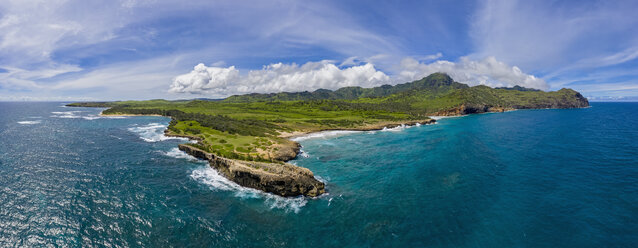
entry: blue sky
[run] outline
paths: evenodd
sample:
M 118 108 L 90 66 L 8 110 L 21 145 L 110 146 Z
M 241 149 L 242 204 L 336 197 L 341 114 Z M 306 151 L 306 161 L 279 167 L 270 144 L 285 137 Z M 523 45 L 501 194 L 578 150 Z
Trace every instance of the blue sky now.
M 181 99 L 200 97 L 216 98 L 245 93 L 309 90 L 357 85 L 367 87 L 411 81 L 437 71 L 447 72 L 457 81 L 473 85 L 508 86 L 519 85 L 547 90 L 573 88 L 591 99 L 638 99 L 638 19 L 634 13 L 638 8 L 637 1 L 363 1 L 161 1 L 157 0 L 89 1 L 9 1 L 0 1 L 0 100 L 115 100 L 160 98 Z

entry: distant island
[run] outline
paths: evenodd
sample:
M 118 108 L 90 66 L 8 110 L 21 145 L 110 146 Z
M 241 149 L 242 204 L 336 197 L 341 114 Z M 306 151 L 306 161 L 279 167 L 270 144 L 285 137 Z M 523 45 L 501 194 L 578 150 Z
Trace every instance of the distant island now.
M 495 88 L 481 85 L 472 87 L 455 81 L 444 73 L 434 73 L 420 80 L 407 83 L 370 88 L 346 87 L 334 91 L 323 89 L 310 92 L 235 95 L 222 100 L 169 101 L 165 100 L 72 103 L 67 105 L 73 107 L 109 107 L 101 113 L 107 115 L 155 115 L 171 117 L 171 121 L 165 133 L 169 136 L 187 137 L 198 142 L 179 145 L 179 149 L 200 159 L 205 159 L 224 176 L 238 184 L 283 196 L 317 196 L 326 192 L 324 183 L 316 179 L 310 170 L 290 164 L 285 162 L 295 158 L 300 150 L 300 145 L 289 138 L 309 133 L 328 130 L 375 130 L 403 125 L 431 124 L 436 121 L 429 116 L 456 116 L 476 113 L 497 112 L 519 109 L 572 108 L 589 107 L 589 102 L 581 94 L 571 89 L 548 92 L 518 86 Z

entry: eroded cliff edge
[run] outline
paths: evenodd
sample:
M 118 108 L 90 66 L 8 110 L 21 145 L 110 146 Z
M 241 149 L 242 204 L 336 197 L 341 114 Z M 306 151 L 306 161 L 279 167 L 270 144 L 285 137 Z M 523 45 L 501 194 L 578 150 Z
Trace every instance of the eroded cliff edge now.
M 325 184 L 315 178 L 313 174 L 309 169 L 297 166 L 287 163 L 271 163 L 235 160 L 220 157 L 195 147 L 185 144 L 181 144 L 177 147 L 188 154 L 197 158 L 207 160 L 211 166 L 228 179 L 242 186 L 256 189 L 282 196 L 297 196 L 301 195 L 313 197 L 318 196 L 325 193 Z
M 313 173 L 309 169 L 283 162 L 263 162 L 239 160 L 226 158 L 219 156 L 188 144 L 181 144 L 177 147 L 188 154 L 197 158 L 205 160 L 223 176 L 232 181 L 242 186 L 252 188 L 282 196 L 297 196 L 301 195 L 315 197 L 325 193 L 325 184 L 315 178 Z M 434 124 L 437 120 L 431 119 L 416 121 L 410 121 L 399 123 L 380 123 L 373 125 L 347 129 L 348 130 L 364 131 L 381 130 L 384 128 L 391 128 L 403 125 L 421 125 Z M 287 161 L 295 158 L 300 150 L 300 145 L 294 141 L 294 146 L 286 146 L 281 148 L 275 158 L 278 161 Z M 168 129 L 165 133 L 168 136 L 186 137 L 200 142 L 197 137 L 172 134 Z
M 584 108 L 590 106 L 588 100 L 578 92 L 571 89 L 561 89 L 561 90 L 545 93 L 553 95 L 552 97 L 542 98 L 538 98 L 534 96 L 529 96 L 521 95 L 513 99 L 492 96 L 490 91 L 484 92 L 479 96 L 473 95 L 465 97 L 469 100 L 458 106 L 434 112 L 432 115 L 437 116 L 453 116 L 491 112 L 502 112 L 520 109 L 557 109 Z M 475 89 L 489 88 L 485 86 L 476 86 Z

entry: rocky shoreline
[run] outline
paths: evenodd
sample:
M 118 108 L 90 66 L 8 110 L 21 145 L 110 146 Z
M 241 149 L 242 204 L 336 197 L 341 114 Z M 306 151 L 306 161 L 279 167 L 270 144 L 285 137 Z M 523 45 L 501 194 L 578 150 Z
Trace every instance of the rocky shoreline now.
M 325 184 L 315 178 L 313 173 L 309 169 L 283 162 L 281 163 L 274 163 L 247 161 L 224 158 L 213 154 L 188 144 L 179 144 L 178 148 L 188 154 L 199 159 L 207 160 L 212 167 L 216 169 L 219 173 L 228 179 L 242 186 L 256 189 L 282 196 L 304 196 L 315 197 L 325 193 Z M 349 129 L 336 129 L 334 130 L 367 131 L 382 130 L 385 128 L 392 128 L 404 125 L 423 125 L 432 124 L 437 121 L 433 119 L 428 119 L 416 121 L 385 123 Z M 300 145 L 294 141 L 295 147 L 291 147 L 291 152 L 284 154 L 277 158 L 283 161 L 287 161 L 295 158 L 300 150 Z M 172 134 L 168 129 L 164 131 L 166 136 L 190 138 L 196 140 L 196 138 L 186 135 Z M 281 137 L 291 138 L 303 135 L 307 135 L 316 132 L 299 132 L 292 136 L 283 136 Z
M 325 193 L 325 184 L 315 178 L 313 173 L 309 169 L 283 162 L 275 163 L 248 161 L 224 158 L 208 152 L 188 144 L 179 144 L 178 149 L 199 159 L 207 160 L 211 167 L 215 168 L 220 174 L 239 185 L 286 197 L 293 196 L 304 196 L 315 197 Z M 281 133 L 279 137 L 291 139 L 327 131 L 374 131 L 404 126 L 425 125 L 437 123 L 434 118 L 399 122 L 393 121 L 383 122 L 352 128 L 342 128 L 287 132 Z M 469 107 L 464 105 L 455 108 L 434 113 L 435 116 L 460 116 L 470 114 L 493 112 L 503 112 L 517 110 L 513 108 L 493 107 Z M 281 154 L 277 155 L 276 160 L 287 161 L 294 159 L 300 151 L 300 144 L 293 140 L 292 146 L 283 147 Z M 168 129 L 164 131 L 166 136 L 179 137 L 200 141 L 197 137 L 172 133 Z
M 306 132 L 300 131 L 286 133 L 286 132 L 280 134 L 279 137 L 290 139 L 292 139 L 316 133 L 328 131 L 377 131 L 385 129 L 389 129 L 399 127 L 403 125 L 405 126 L 424 125 L 432 124 L 437 123 L 435 119 L 429 118 L 431 119 L 409 121 L 397 122 L 385 122 L 368 125 L 360 127 L 352 128 L 346 128 L 324 129 L 319 130 Z
M 301 195 L 315 197 L 325 193 L 325 184 L 315 178 L 313 174 L 309 169 L 286 163 L 270 163 L 236 160 L 220 157 L 187 144 L 181 144 L 177 147 L 188 154 L 197 158 L 207 160 L 211 166 L 228 179 L 242 186 L 256 189 L 282 196 L 297 196 Z

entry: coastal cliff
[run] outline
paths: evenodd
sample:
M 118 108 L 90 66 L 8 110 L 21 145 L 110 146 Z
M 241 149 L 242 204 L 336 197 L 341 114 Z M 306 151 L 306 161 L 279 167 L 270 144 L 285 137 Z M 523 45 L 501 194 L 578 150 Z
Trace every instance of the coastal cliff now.
M 464 97 L 469 100 L 459 106 L 437 111 L 431 114 L 435 116 L 454 116 L 478 113 L 495 112 L 502 112 L 519 109 L 557 109 L 580 108 L 588 107 L 590 102 L 578 92 L 570 89 L 562 89 L 558 91 L 545 93 L 546 94 L 553 94 L 548 97 L 544 95 L 539 96 L 535 95 L 520 95 L 513 99 L 491 95 L 494 90 L 484 86 L 475 87 L 475 91 L 478 91 L 482 94 L 473 94 L 464 92 Z M 502 91 L 505 89 L 499 89 Z
M 164 134 L 197 140 L 197 144 L 180 145 L 180 149 L 198 158 L 205 159 L 225 177 L 241 185 L 284 196 L 306 195 L 315 197 L 325 192 L 325 185 L 314 178 L 311 170 L 284 163 L 296 157 L 300 150 L 300 145 L 289 138 L 309 133 L 332 130 L 368 131 L 407 125 L 431 124 L 436 122 L 427 116 L 452 116 L 491 112 L 503 112 L 518 109 L 580 108 L 589 106 L 589 102 L 579 92 L 569 89 L 548 92 L 519 86 L 494 88 L 482 85 L 472 86 L 456 82 L 446 74 L 434 73 L 420 80 L 396 85 L 386 85 L 372 88 L 348 87 L 334 91 L 322 90 L 311 92 L 264 94 L 253 94 L 230 97 L 222 101 L 171 101 L 163 100 L 73 103 L 66 106 L 87 107 L 106 107 L 102 115 L 145 115 L 164 116 L 172 118 Z
M 256 189 L 282 196 L 297 196 L 301 195 L 314 197 L 325 193 L 325 187 L 324 183 L 314 178 L 313 174 L 309 169 L 286 163 L 271 163 L 235 160 L 220 157 L 187 144 L 181 144 L 177 147 L 188 154 L 201 159 L 207 160 L 211 166 L 228 179 L 242 186 Z

